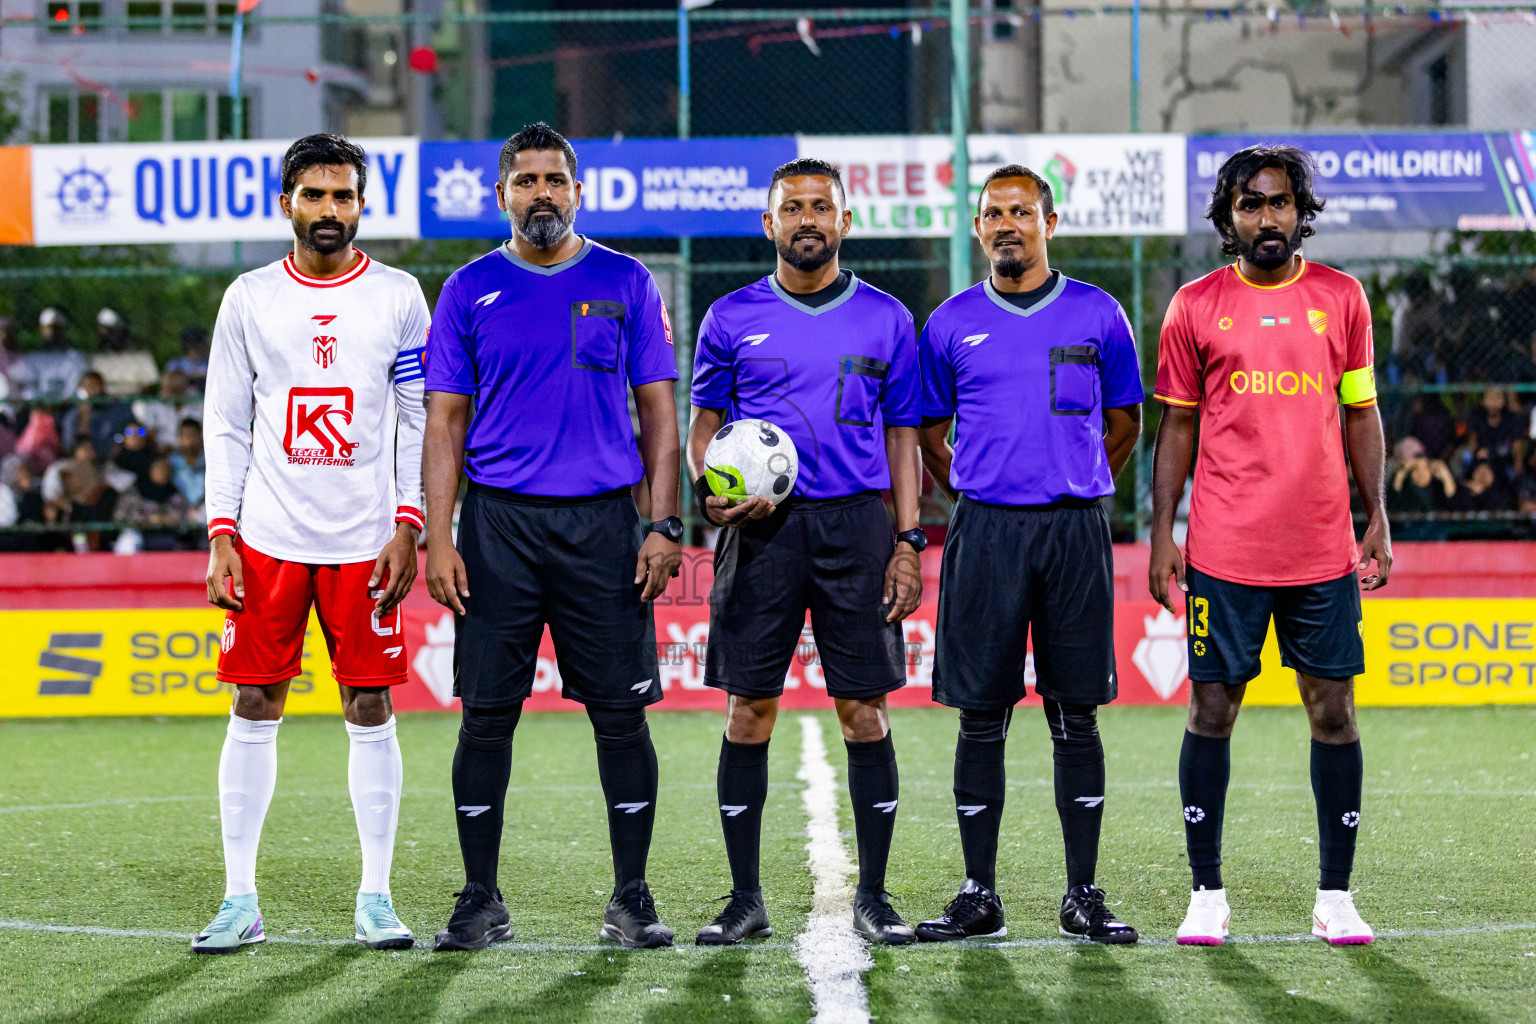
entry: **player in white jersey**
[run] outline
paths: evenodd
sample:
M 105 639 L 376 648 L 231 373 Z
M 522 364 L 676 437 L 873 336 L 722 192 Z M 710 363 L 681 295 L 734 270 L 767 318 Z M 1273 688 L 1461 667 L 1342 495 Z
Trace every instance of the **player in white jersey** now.
M 399 606 L 417 575 L 417 537 L 421 530 L 421 451 L 425 419 L 422 360 L 430 314 L 415 278 L 375 262 L 352 246 L 364 205 L 367 164 L 363 150 L 337 135 L 311 135 L 295 143 L 283 158 L 281 206 L 293 226 L 296 242 L 285 259 L 240 276 L 224 294 L 210 353 L 204 415 L 211 556 L 206 580 L 210 602 L 226 610 L 217 678 L 237 688 L 218 776 L 227 886 L 222 906 L 211 924 L 192 941 L 193 952 L 220 953 L 265 940 L 255 887 L 255 859 L 276 776 L 275 739 L 291 680 L 300 675 L 303 640 L 313 604 L 327 643 L 350 737 L 349 786 L 361 843 L 363 869 L 354 922 L 356 938 L 375 948 L 407 948 L 414 939 L 391 907 L 389 878 L 402 784 L 402 764 L 388 687 L 405 682 L 407 660 Z

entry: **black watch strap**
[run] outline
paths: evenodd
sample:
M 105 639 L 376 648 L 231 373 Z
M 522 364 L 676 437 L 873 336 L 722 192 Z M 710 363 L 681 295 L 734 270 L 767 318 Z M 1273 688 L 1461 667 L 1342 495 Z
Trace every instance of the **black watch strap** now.
M 912 546 L 916 551 L 921 552 L 926 548 L 928 541 L 925 533 L 919 527 L 899 533 L 895 539 L 899 542 L 905 542 Z
M 680 517 L 674 515 L 651 522 L 647 532 L 657 533 L 676 543 L 681 541 L 685 527 Z

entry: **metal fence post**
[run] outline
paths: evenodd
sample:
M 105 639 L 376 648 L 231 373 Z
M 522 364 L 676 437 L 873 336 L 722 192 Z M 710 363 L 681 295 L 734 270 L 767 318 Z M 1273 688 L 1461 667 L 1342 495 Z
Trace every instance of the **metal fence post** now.
M 691 309 L 691 277 L 692 237 L 681 237 L 678 241 L 678 257 L 676 303 L 674 314 L 674 328 L 676 347 L 681 363 L 676 401 L 682 446 L 681 513 L 685 519 L 691 521 L 694 504 L 693 481 L 688 470 L 687 440 L 691 418 L 691 383 L 694 343 Z M 687 140 L 691 133 L 691 94 L 689 51 L 689 11 L 686 0 L 679 0 L 677 9 L 678 25 L 678 138 Z
M 1132 303 L 1131 320 L 1137 355 L 1138 371 L 1142 366 L 1142 356 L 1148 349 L 1143 335 L 1144 327 L 1143 303 L 1144 299 L 1144 253 L 1142 236 L 1138 234 L 1132 238 Z M 1134 454 L 1134 530 L 1137 541 L 1146 541 L 1148 533 L 1146 507 L 1150 484 L 1147 469 L 1147 453 L 1145 437 L 1138 436 Z M 1133 0 L 1131 12 L 1131 40 L 1130 131 L 1136 133 L 1140 132 L 1141 40 L 1141 0 Z
M 968 0 L 950 0 L 950 21 L 952 60 L 951 83 L 951 112 L 954 155 L 951 162 L 954 186 L 954 220 L 950 237 L 949 270 L 949 294 L 956 294 L 971 285 L 970 254 L 971 236 L 970 223 L 968 142 L 970 69 Z

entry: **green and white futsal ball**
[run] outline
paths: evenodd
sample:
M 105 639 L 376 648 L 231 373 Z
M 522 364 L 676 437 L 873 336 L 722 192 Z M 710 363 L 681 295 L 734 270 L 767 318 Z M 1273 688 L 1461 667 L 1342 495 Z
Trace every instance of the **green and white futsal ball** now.
M 726 497 L 733 505 L 753 497 L 764 497 L 776 506 L 791 493 L 798 471 L 798 458 L 795 445 L 786 432 L 773 424 L 761 419 L 741 419 L 723 425 L 710 441 L 705 454 L 705 474 L 714 494 Z

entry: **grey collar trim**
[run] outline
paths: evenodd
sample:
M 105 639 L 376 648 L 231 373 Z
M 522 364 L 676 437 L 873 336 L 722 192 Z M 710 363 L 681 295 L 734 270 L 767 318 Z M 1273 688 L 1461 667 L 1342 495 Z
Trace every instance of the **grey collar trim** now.
M 578 253 L 563 262 L 548 266 L 535 265 L 515 255 L 510 249 L 510 243 L 504 243 L 497 249 L 509 262 L 518 267 L 533 273 L 545 276 L 553 276 L 573 267 L 582 261 L 591 251 L 593 243 L 589 238 L 583 237 L 583 243 Z
M 1047 294 L 1028 309 L 1022 309 L 1007 300 L 994 288 L 989 275 L 983 282 L 985 293 L 995 305 L 1006 311 L 1019 316 L 1028 317 L 1043 310 L 1058 298 L 1063 293 L 1068 277 L 1058 271 L 1056 284 Z
M 859 279 L 850 269 L 850 276 L 847 286 L 841 295 L 818 307 L 813 307 L 798 300 L 794 295 L 783 288 L 775 273 L 769 275 L 769 283 L 775 294 L 788 305 L 811 316 L 818 316 L 834 310 L 852 298 L 858 289 Z

